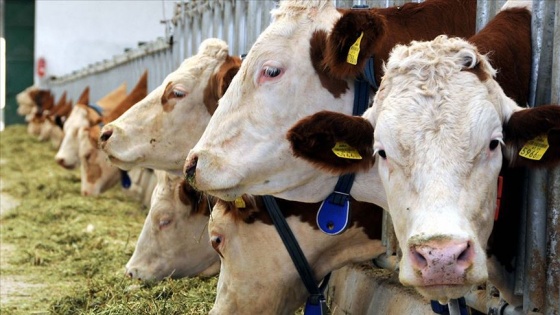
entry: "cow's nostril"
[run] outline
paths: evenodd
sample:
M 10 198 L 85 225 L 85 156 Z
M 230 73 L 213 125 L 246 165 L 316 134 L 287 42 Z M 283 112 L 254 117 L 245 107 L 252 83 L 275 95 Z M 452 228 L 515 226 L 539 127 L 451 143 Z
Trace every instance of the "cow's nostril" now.
M 65 162 L 63 158 L 57 158 L 56 161 L 59 165 L 65 167 Z
M 100 141 L 104 142 L 108 140 L 112 135 L 113 134 L 113 130 L 110 129 L 105 131 L 101 134 L 100 139 Z
M 185 176 L 188 178 L 192 177 L 195 175 L 198 158 L 197 157 L 193 157 L 195 158 L 192 158 L 191 163 L 185 167 Z

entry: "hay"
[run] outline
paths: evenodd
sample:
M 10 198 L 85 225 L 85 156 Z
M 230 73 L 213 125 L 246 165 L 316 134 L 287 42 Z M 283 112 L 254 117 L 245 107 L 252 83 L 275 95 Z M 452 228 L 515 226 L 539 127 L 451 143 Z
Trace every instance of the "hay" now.
M 1 178 L 6 184 L 2 191 L 21 201 L 20 205 L 0 217 L 0 230 L 3 244 L 11 244 L 15 248 L 7 260 L 2 260 L 1 270 L 2 276 L 25 276 L 26 281 L 41 285 L 41 289 L 28 291 L 30 295 L 3 304 L 0 313 L 9 314 L 49 313 L 54 314 L 207 314 L 214 301 L 217 278 L 199 279 L 166 280 L 160 283 L 148 285 L 131 280 L 124 276 L 124 266 L 132 253 L 147 211 L 140 203 L 125 196 L 120 187 L 116 187 L 97 197 L 81 197 L 79 170 L 70 171 L 62 169 L 54 161 L 55 152 L 48 143 L 42 143 L 27 134 L 25 126 L 8 126 L 0 135 Z

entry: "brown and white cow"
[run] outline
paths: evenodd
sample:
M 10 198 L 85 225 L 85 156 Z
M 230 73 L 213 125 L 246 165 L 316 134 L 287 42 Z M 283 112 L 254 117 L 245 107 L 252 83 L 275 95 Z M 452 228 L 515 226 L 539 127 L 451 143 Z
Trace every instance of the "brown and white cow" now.
M 209 229 L 211 244 L 221 256 L 221 266 L 217 289 L 216 302 L 209 314 L 292 314 L 304 303 L 308 293 L 285 247 L 264 206 L 262 198 L 243 195 L 244 206 L 236 207 L 236 202 L 218 201 L 214 207 L 209 220 Z M 311 267 L 316 279 L 321 280 L 330 272 L 350 263 L 368 261 L 386 252 L 380 241 L 381 233 L 382 209 L 372 204 L 351 201 L 352 217 L 347 230 L 343 233 L 333 236 L 321 232 L 317 227 L 316 216 L 320 204 L 302 203 L 276 199 L 279 206 Z
M 164 171 L 156 170 L 157 183 L 152 196 L 151 207 L 138 240 L 134 253 L 126 265 L 126 274 L 132 278 L 147 281 L 158 281 L 167 277 L 176 278 L 196 276 L 212 276 L 219 271 L 220 261 L 218 255 L 209 244 L 209 237 L 207 228 L 210 211 L 209 199 L 201 193 L 195 192 L 182 178 L 168 173 Z
M 26 122 L 30 122 L 31 120 L 37 112 L 42 112 L 44 103 L 51 101 L 52 95 L 50 90 L 42 89 L 34 85 L 27 88 L 16 95 L 16 99 L 18 106 L 17 113 L 20 115 L 25 117 Z
M 217 106 L 218 99 L 221 97 L 239 68 L 241 62 L 240 58 L 228 55 L 228 44 L 221 40 L 212 38 L 202 42 L 197 54 L 185 60 L 177 70 L 167 76 L 160 86 L 116 120 L 108 124 L 103 128 L 99 143 L 101 148 L 107 153 L 112 163 L 124 169 L 140 166 L 180 173 L 187 153 L 199 139 Z
M 29 94 L 34 101 L 35 105 L 30 114 L 25 117 L 28 122 L 27 130 L 29 134 L 35 136 L 40 136 L 42 126 L 45 120 L 46 115 L 48 115 L 55 106 L 54 95 L 48 90 L 32 90 Z
M 470 38 L 490 56 L 484 55 L 472 44 L 463 39 L 441 36 L 430 42 L 414 42 L 408 46 L 396 46 L 388 60 L 384 77 L 372 107 L 362 117 L 353 117 L 331 112 L 318 113 L 296 125 L 289 136 L 293 140 L 295 153 L 338 173 L 374 166 L 387 194 L 388 205 L 402 253 L 399 278 L 403 284 L 413 286 L 426 297 L 443 301 L 464 295 L 472 286 L 485 281 L 494 267 L 487 268 L 486 245 L 493 227 L 496 205 L 498 176 L 505 159 L 509 166 L 547 167 L 560 164 L 560 106 L 547 105 L 529 109 L 517 105 L 493 78 L 497 73 L 488 60 L 503 62 L 513 60 L 530 69 L 530 13 L 524 9 L 509 9 L 498 14 L 494 20 L 478 38 Z M 339 163 L 327 156 L 336 142 L 344 142 L 360 152 L 362 159 Z M 499 68 L 505 72 L 521 74 L 506 68 Z
M 121 178 L 122 173 L 120 169 L 110 163 L 105 153 L 98 148 L 97 142 L 100 134 L 101 124 L 109 122 L 113 120 L 147 95 L 147 80 L 148 72 L 145 71 L 136 85 L 124 99 L 106 115 L 100 116 L 95 110 L 88 110 L 85 117 L 88 124 L 87 126 L 78 128 L 78 134 L 77 138 L 78 146 L 78 155 L 80 160 L 81 170 L 81 191 L 83 196 L 94 196 L 99 194 L 114 186 Z M 145 193 L 141 191 L 141 196 Z
M 63 127 L 64 137 L 55 158 L 58 164 L 67 169 L 72 169 L 79 165 L 78 146 L 77 138 L 79 129 L 91 126 L 97 124 L 102 118 L 96 110 L 89 106 L 89 85 L 84 90 L 77 101 Z M 108 113 L 116 106 L 127 96 L 126 91 L 126 83 L 124 83 L 109 93 L 97 102 L 98 106 L 103 109 L 104 114 Z
M 362 72 L 364 61 L 373 54 L 378 78 L 381 73 L 380 66 L 395 43 L 407 43 L 413 39 L 431 39 L 442 33 L 467 37 L 475 33 L 476 1 L 464 0 L 455 1 L 428 0 L 422 3 L 409 3 L 399 7 L 361 10 L 337 10 L 331 1 L 282 1 L 277 9 L 272 11 L 273 21 L 259 37 L 251 49 L 220 103 L 201 139 L 190 153 L 186 165 L 195 187 L 225 200 L 232 200 L 244 193 L 259 195 L 272 195 L 290 200 L 317 202 L 326 198 L 335 186 L 338 177 L 320 172 L 292 156 L 285 134 L 291 126 L 303 117 L 327 109 L 352 114 L 354 90 L 353 80 Z M 383 206 L 387 204 L 380 184 L 377 198 L 370 199 L 371 190 L 355 184 L 352 194 L 360 200 L 369 200 Z M 347 57 L 349 48 L 363 32 L 357 66 L 350 67 L 342 66 Z M 369 183 L 375 178 L 361 176 L 356 182 Z

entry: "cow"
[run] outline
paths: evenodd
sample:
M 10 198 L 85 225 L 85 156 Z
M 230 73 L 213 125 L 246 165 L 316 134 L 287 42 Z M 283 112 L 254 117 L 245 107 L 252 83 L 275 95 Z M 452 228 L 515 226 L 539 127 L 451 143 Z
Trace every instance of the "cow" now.
M 387 195 L 388 206 L 402 254 L 399 278 L 403 284 L 413 286 L 426 297 L 443 301 L 462 296 L 475 285 L 503 274 L 492 260 L 487 261 L 487 245 L 494 222 L 498 191 L 498 177 L 501 169 L 519 166 L 538 168 L 551 167 L 560 164 L 560 106 L 546 105 L 530 108 L 520 107 L 505 91 L 520 102 L 527 99 L 528 84 L 531 61 L 531 13 L 525 8 L 511 8 L 501 12 L 478 34 L 467 40 L 440 36 L 432 41 L 412 43 L 395 47 L 386 65 L 385 73 L 372 107 L 361 117 L 352 117 L 332 112 L 320 112 L 299 122 L 288 133 L 295 154 L 337 174 L 373 168 L 380 178 Z M 334 162 L 328 153 L 338 141 L 357 151 L 362 159 Z M 494 79 L 496 72 L 490 61 L 499 66 L 498 81 Z M 515 299 L 510 293 L 506 300 Z
M 54 95 L 48 90 L 38 90 L 36 91 L 32 91 L 29 93 L 36 105 L 32 110 L 31 113 L 26 116 L 26 120 L 28 121 L 27 132 L 31 135 L 39 137 L 40 135 L 41 129 L 45 119 L 45 116 L 48 115 L 55 105 L 54 99 Z
M 304 303 L 308 293 L 267 211 L 261 197 L 244 195 L 240 201 L 230 202 L 218 200 L 212 211 L 208 225 L 211 245 L 221 257 L 221 265 L 215 303 L 209 314 L 293 314 Z M 316 217 L 320 204 L 303 203 L 277 199 L 276 201 L 308 261 L 316 280 L 320 281 L 330 272 L 350 263 L 370 261 L 386 251 L 380 240 L 383 209 L 372 204 L 351 201 L 352 217 L 347 230 L 335 236 L 325 234 L 318 228 Z
M 55 161 L 61 166 L 67 169 L 73 169 L 79 164 L 77 136 L 80 128 L 91 126 L 97 123 L 101 120 L 102 114 L 107 114 L 126 97 L 126 84 L 124 83 L 114 90 L 110 92 L 97 102 L 98 108 L 102 109 L 104 113 L 99 113 L 93 107 L 89 106 L 89 85 L 84 89 L 66 121 L 63 128 L 64 133 L 64 137 L 58 151 L 55 156 Z
M 35 113 L 42 111 L 43 103 L 49 101 L 52 96 L 50 90 L 41 89 L 37 86 L 33 85 L 27 88 L 16 95 L 16 99 L 18 106 L 17 113 L 20 115 L 25 117 L 26 122 L 29 122 L 33 118 Z
M 406 43 L 414 39 L 432 39 L 442 33 L 467 37 L 475 34 L 476 0 L 430 0 L 420 3 L 409 3 L 398 7 L 348 10 L 337 10 L 331 1 L 302 1 L 281 1 L 279 7 L 271 12 L 273 21 L 257 39 L 225 94 L 200 140 L 188 155 L 185 168 L 194 187 L 225 200 L 232 200 L 244 193 L 259 195 L 272 195 L 285 199 L 306 202 L 318 202 L 330 195 L 338 177 L 314 169 L 292 155 L 285 135 L 289 128 L 301 118 L 326 109 L 351 114 L 353 105 L 354 81 L 361 74 L 365 61 L 373 54 L 377 81 L 382 73 L 380 66 L 395 43 Z M 349 48 L 360 38 L 356 67 L 345 66 Z M 352 189 L 352 195 L 359 200 L 372 196 L 370 189 L 359 191 Z M 371 201 L 381 206 L 385 205 L 384 192 L 379 184 L 378 197 Z M 376 178 L 356 177 L 357 182 L 369 183 Z
M 180 177 L 161 170 L 155 170 L 157 184 L 153 192 L 150 209 L 139 237 L 133 254 L 126 266 L 126 274 L 131 278 L 146 281 L 159 281 L 165 278 L 177 278 L 197 276 L 213 276 L 220 270 L 220 261 L 218 255 L 209 244 L 209 237 L 207 228 L 210 211 L 209 199 L 201 193 L 195 191 Z
M 124 169 L 138 166 L 164 170 L 180 174 L 188 150 L 193 147 L 200 137 L 217 106 L 217 101 L 221 97 L 239 68 L 241 62 L 240 58 L 228 55 L 228 45 L 222 40 L 211 38 L 202 42 L 197 54 L 183 61 L 179 68 L 167 76 L 160 86 L 116 120 L 104 126 L 99 141 L 99 145 L 109 157 L 112 163 Z M 152 121 L 148 125 L 143 122 Z
M 87 111 L 85 119 L 88 122 L 86 126 L 78 128 L 78 134 L 77 138 L 78 146 L 78 155 L 80 160 L 81 170 L 81 191 L 83 196 L 96 196 L 117 184 L 122 176 L 126 176 L 121 170 L 109 162 L 104 152 L 99 149 L 97 143 L 101 128 L 103 124 L 113 120 L 147 95 L 147 80 L 148 72 L 145 71 L 134 88 L 131 91 L 112 111 L 105 115 L 99 116 L 97 112 L 93 110 Z M 141 191 L 141 196 L 145 193 Z

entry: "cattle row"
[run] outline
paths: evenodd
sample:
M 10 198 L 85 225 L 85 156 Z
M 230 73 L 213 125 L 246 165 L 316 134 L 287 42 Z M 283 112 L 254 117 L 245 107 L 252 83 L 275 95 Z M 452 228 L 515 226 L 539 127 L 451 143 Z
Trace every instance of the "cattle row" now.
M 226 42 L 212 38 L 202 41 L 198 53 L 188 58 L 148 94 L 146 72 L 127 96 L 124 84 L 91 105 L 88 86 L 73 107 L 62 95 L 56 106 L 50 92 L 32 87 L 18 95 L 19 113 L 27 116 L 30 132 L 60 148 L 55 159 L 64 168 L 81 167 L 83 196 L 95 195 L 118 183 L 151 206 L 133 255 L 126 266 L 126 274 L 134 279 L 153 280 L 219 274 L 216 302 L 210 314 L 293 314 L 310 296 L 269 214 L 270 199 L 277 204 L 303 252 L 315 282 L 319 282 L 332 271 L 352 262 L 370 261 L 387 252 L 381 241 L 382 211 L 389 212 L 399 244 L 397 273 L 401 284 L 415 288 L 424 298 L 446 304 L 489 280 L 499 291 L 502 299 L 512 306 L 522 306 L 523 298 L 514 293 L 510 282 L 516 254 L 510 239 L 517 239 L 523 183 L 523 168 L 551 168 L 560 162 L 560 107 L 552 105 L 527 108 L 532 61 L 530 1 L 509 1 L 487 26 L 475 34 L 477 0 L 432 0 L 384 9 L 337 9 L 331 1 L 282 1 L 271 13 L 273 22 L 263 32 L 243 60 L 230 54 Z M 343 232 L 328 234 L 321 229 L 323 207 L 342 174 L 355 173 L 348 192 L 350 212 Z M 372 96 L 363 116 L 352 116 L 359 80 L 363 80 L 365 66 L 373 71 L 367 87 Z M 327 230 L 335 218 L 327 217 Z

